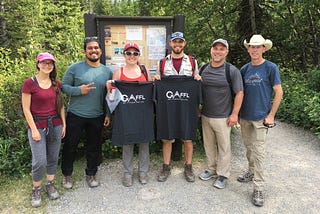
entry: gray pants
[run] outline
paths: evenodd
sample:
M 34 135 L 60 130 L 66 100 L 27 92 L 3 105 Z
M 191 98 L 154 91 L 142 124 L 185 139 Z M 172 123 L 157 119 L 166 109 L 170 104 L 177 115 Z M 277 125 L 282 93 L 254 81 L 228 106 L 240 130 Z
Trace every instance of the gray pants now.
M 150 157 L 149 152 L 149 143 L 140 143 L 142 144 L 137 144 L 139 147 L 139 167 L 138 169 L 139 175 L 147 175 L 147 174 L 149 170 L 149 161 Z M 134 144 L 130 145 L 124 145 L 123 148 L 123 158 L 124 174 L 131 175 L 132 177 L 133 173 L 133 166 L 134 148 Z
M 41 181 L 43 176 L 45 172 L 50 175 L 56 174 L 59 154 L 61 143 L 62 124 L 52 128 L 38 129 L 40 133 L 41 137 L 41 141 L 33 141 L 31 131 L 32 130 L 28 129 L 28 136 L 32 154 L 32 180 L 38 182 L 36 181 Z

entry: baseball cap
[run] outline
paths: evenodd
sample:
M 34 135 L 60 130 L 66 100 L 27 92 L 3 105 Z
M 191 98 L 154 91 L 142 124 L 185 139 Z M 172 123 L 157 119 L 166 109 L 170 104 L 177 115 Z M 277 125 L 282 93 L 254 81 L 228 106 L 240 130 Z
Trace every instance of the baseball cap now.
M 139 47 L 136 43 L 130 43 L 132 42 L 128 43 L 127 43 L 124 48 L 124 51 L 128 50 L 129 48 L 133 48 L 137 50 L 139 52 L 140 52 L 140 48 Z
M 53 55 L 47 52 L 43 52 L 43 53 L 38 54 L 37 59 L 37 61 L 42 62 L 40 61 L 49 60 L 53 60 L 51 61 L 55 62 L 55 59 Z
M 219 38 L 221 39 L 214 40 L 212 44 L 212 46 L 214 46 L 218 43 L 220 43 L 224 45 L 228 50 L 229 48 L 229 46 L 227 41 L 223 39 Z
M 181 32 L 175 32 L 171 34 L 171 40 L 170 38 L 171 41 L 175 39 L 180 39 L 184 41 L 185 41 L 185 38 L 183 33 Z

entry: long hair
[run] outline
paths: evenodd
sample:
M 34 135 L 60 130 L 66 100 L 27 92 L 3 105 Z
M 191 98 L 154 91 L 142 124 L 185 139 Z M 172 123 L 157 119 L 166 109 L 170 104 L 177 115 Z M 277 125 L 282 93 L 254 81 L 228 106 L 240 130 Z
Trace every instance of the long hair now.
M 61 116 L 61 110 L 63 106 L 63 103 L 62 92 L 60 88 L 58 86 L 56 78 L 57 74 L 57 70 L 55 65 L 54 63 L 54 67 L 52 71 L 49 75 L 50 78 L 53 86 L 56 92 L 56 110 L 58 115 Z

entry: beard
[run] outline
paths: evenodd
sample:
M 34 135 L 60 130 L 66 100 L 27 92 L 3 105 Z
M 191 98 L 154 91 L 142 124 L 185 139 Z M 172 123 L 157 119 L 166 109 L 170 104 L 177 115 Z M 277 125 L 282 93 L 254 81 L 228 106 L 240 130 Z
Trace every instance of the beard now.
M 90 62 L 94 62 L 94 63 L 100 60 L 100 58 L 87 58 Z
M 177 50 L 173 49 L 172 48 L 172 52 L 175 54 L 181 54 L 183 52 L 183 48 Z

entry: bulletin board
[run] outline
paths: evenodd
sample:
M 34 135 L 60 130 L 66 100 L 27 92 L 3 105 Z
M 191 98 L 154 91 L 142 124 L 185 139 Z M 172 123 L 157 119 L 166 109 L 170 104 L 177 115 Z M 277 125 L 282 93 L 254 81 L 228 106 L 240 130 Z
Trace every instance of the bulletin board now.
M 123 51 L 125 44 L 129 42 L 133 42 L 139 45 L 141 54 L 140 56 L 139 63 L 144 65 L 150 70 L 155 70 L 157 66 L 158 61 L 165 56 L 166 52 L 166 38 L 167 38 L 165 25 L 117 25 L 107 24 L 103 26 L 104 34 L 105 58 L 106 65 L 114 65 L 121 66 L 125 64 L 124 56 L 123 55 Z

